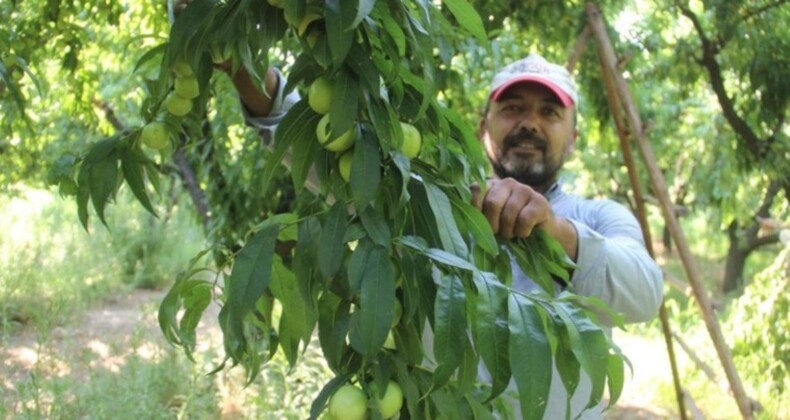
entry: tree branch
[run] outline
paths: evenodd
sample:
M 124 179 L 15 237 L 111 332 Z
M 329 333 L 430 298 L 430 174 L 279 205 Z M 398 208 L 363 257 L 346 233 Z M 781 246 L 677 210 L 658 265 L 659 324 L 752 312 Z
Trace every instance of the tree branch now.
M 771 9 L 783 5 L 789 2 L 786 0 L 779 0 L 772 3 L 767 4 L 757 8 L 749 10 L 743 15 L 738 23 L 743 23 L 754 17 L 761 14 L 766 11 Z
M 746 23 L 749 20 L 773 8 L 778 7 L 789 2 L 786 0 L 779 0 L 773 3 L 770 3 L 754 9 L 747 9 L 745 13 L 738 19 L 732 25 L 738 25 Z M 733 37 L 735 34 L 734 32 L 726 37 L 720 37 L 718 41 L 719 47 L 720 49 L 724 47 Z
M 126 128 L 124 124 L 118 119 L 111 105 L 104 101 L 97 98 L 94 98 L 92 101 L 94 105 L 100 109 L 104 112 L 106 118 L 117 131 L 124 131 Z
M 736 134 L 743 142 L 750 154 L 759 160 L 765 157 L 769 143 L 759 138 L 745 120 L 739 116 L 735 109 L 733 101 L 728 95 L 725 87 L 721 69 L 716 59 L 719 52 L 718 44 L 710 40 L 707 36 L 698 17 L 687 7 L 678 2 L 677 5 L 683 15 L 687 17 L 692 23 L 702 44 L 702 57 L 697 59 L 699 63 L 708 73 L 712 89 L 716 95 L 724 116 Z

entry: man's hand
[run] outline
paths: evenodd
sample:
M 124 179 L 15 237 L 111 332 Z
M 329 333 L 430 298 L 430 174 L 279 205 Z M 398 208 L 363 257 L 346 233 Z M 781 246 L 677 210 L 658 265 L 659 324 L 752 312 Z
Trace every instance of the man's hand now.
M 488 180 L 486 193 L 481 194 L 479 185 L 472 185 L 472 200 L 475 207 L 482 211 L 495 233 L 506 239 L 519 238 L 526 238 L 537 228 L 545 229 L 548 234 L 558 240 L 563 246 L 570 257 L 575 261 L 577 242 L 575 227 L 567 219 L 555 216 L 546 197 L 527 185 L 520 183 L 512 178 Z

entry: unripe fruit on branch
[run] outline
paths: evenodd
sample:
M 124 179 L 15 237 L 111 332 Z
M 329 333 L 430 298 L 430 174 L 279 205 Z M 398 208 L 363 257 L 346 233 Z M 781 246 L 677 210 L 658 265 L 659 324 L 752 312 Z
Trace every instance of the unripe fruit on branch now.
M 330 108 L 333 85 L 327 78 L 320 77 L 314 80 L 308 89 L 308 103 L 311 109 L 313 109 L 316 113 L 324 115 L 328 113 Z
M 387 336 L 383 345 L 383 348 L 393 350 L 397 349 L 396 348 L 396 344 L 392 330 L 390 330 Z
M 171 91 L 166 98 L 164 102 L 165 107 L 169 112 L 175 116 L 181 117 L 187 114 L 191 111 L 192 107 L 192 100 L 183 97 L 175 91 Z
M 399 322 L 402 315 L 403 309 L 402 305 L 400 301 L 401 300 L 396 299 L 395 301 L 395 305 L 394 314 L 391 324 L 391 328 L 394 328 Z
M 349 149 L 343 153 L 340 157 L 338 162 L 339 170 L 341 177 L 344 181 L 349 182 L 350 180 L 351 169 L 351 165 L 353 157 L 353 149 Z
M 193 71 L 189 64 L 183 59 L 179 58 L 173 65 L 172 70 L 177 77 L 187 77 L 193 75 Z
M 325 114 L 320 120 L 316 128 L 316 134 L 320 144 L 327 150 L 335 152 L 341 152 L 347 150 L 354 144 L 355 132 L 354 126 L 333 140 L 329 141 L 332 136 L 332 131 L 330 123 L 329 114 Z
M 169 138 L 169 132 L 165 124 L 159 121 L 155 121 L 147 124 L 142 129 L 140 137 L 143 144 L 155 150 L 160 150 L 167 146 Z
M 196 98 L 199 94 L 199 84 L 197 80 L 194 76 L 188 76 L 184 77 L 176 77 L 174 85 L 174 89 L 177 94 L 184 98 L 191 99 Z
M 229 61 L 232 57 L 232 52 L 231 48 L 227 45 L 213 44 L 209 50 L 212 60 L 213 64 L 221 64 Z
M 311 23 L 312 23 L 323 18 L 323 16 L 315 12 L 308 12 L 299 24 L 297 28 L 297 32 L 298 36 L 303 37 Z
M 362 389 L 349 383 L 340 387 L 330 398 L 328 405 L 328 410 L 333 419 L 352 420 L 362 420 L 366 418 L 367 412 L 367 397 Z
M 399 384 L 394 381 L 390 381 L 387 387 L 384 395 L 380 401 L 379 399 L 379 409 L 382 417 L 386 419 L 394 416 L 401 411 L 403 403 L 403 393 Z
M 403 154 L 410 159 L 418 156 L 421 148 L 422 141 L 421 134 L 414 125 L 407 123 L 401 122 L 401 125 L 403 133 L 403 142 L 401 145 L 400 149 Z

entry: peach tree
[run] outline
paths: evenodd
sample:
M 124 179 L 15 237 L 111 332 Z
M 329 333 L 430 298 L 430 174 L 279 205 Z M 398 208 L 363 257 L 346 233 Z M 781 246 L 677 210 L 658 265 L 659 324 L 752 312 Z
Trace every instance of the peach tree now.
M 146 82 L 148 96 L 140 112 L 145 123 L 94 144 L 76 163 L 76 195 L 81 223 L 88 228 L 90 206 L 103 223 L 106 206 L 124 183 L 147 210 L 154 212 L 151 195 L 158 187 L 158 170 L 172 158 L 173 142 L 201 139 L 218 65 L 229 66 L 232 74 L 242 68 L 262 84 L 273 52 L 288 50 L 286 91 L 301 90 L 303 99 L 291 107 L 278 126 L 263 166 L 257 169 L 263 191 L 285 170 L 294 195 L 289 208 L 263 213 L 250 230 L 237 233 L 244 239 L 237 249 L 227 249 L 216 281 L 204 279 L 201 253 L 178 278 L 160 306 L 159 321 L 166 338 L 192 356 L 197 342 L 196 327 L 213 300 L 222 305 L 218 320 L 224 336 L 225 360 L 218 368 L 241 365 L 252 382 L 278 350 L 294 365 L 315 333 L 325 360 L 335 375 L 315 398 L 310 417 L 320 417 L 338 390 L 364 405 L 360 415 L 377 418 L 399 412 L 404 416 L 433 418 L 492 417 L 492 412 L 509 410 L 501 396 L 513 379 L 525 418 L 542 418 L 554 363 L 567 390 L 575 389 L 582 370 L 592 379 L 591 406 L 600 403 L 608 386 L 610 405 L 616 401 L 623 385 L 624 359 L 597 321 L 602 312 L 617 323 L 622 322 L 601 300 L 574 295 L 568 272 L 573 266 L 558 243 L 539 231 L 527 239 L 510 241 L 494 236 L 485 217 L 471 203 L 471 184 L 485 185 L 485 156 L 468 121 L 440 101 L 437 88 L 438 68 L 452 65 L 450 58 L 463 41 L 488 42 L 481 18 L 466 0 L 436 2 L 390 0 L 326 1 L 194 0 L 174 20 L 167 40 L 140 57 L 139 66 L 157 63 L 159 76 Z M 542 292 L 526 294 L 512 288 L 511 260 L 540 285 Z M 479 382 L 477 374 L 481 362 L 491 374 L 491 383 Z M 556 282 L 568 287 L 557 296 Z

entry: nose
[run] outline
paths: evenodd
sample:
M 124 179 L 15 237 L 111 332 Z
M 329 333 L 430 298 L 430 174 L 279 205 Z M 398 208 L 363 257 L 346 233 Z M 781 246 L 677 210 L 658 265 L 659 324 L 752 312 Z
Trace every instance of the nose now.
M 526 110 L 523 114 L 521 118 L 517 127 L 517 130 L 524 130 L 536 133 L 538 132 L 538 120 L 537 116 L 535 112 L 531 110 Z

